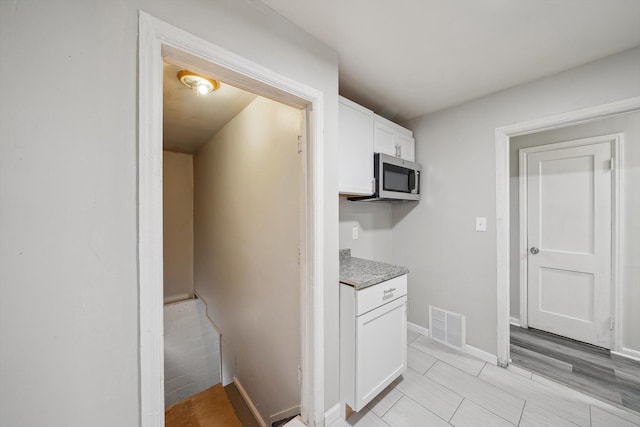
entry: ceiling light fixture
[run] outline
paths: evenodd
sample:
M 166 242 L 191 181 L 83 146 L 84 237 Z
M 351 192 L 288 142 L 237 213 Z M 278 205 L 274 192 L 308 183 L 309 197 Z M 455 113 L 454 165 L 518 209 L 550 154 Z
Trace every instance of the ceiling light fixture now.
M 177 77 L 181 83 L 194 91 L 197 96 L 209 94 L 219 88 L 220 84 L 218 81 L 192 72 L 184 69 L 177 72 Z

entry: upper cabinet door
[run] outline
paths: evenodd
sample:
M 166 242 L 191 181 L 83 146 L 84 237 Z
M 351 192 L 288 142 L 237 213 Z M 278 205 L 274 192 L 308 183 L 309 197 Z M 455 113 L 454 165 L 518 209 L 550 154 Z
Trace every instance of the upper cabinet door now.
M 398 158 L 398 152 L 397 145 L 395 141 L 395 135 L 394 130 L 385 123 L 379 120 L 377 115 L 374 121 L 374 152 L 387 154 Z
M 374 114 L 374 151 L 411 161 L 415 161 L 415 145 L 412 131 L 407 129 L 380 116 Z
M 373 191 L 373 112 L 340 96 L 339 101 L 339 192 L 344 194 L 359 195 L 372 195 Z
M 396 139 L 399 147 L 400 154 L 400 158 L 413 162 L 415 161 L 415 145 L 414 138 L 406 135 L 396 135 Z

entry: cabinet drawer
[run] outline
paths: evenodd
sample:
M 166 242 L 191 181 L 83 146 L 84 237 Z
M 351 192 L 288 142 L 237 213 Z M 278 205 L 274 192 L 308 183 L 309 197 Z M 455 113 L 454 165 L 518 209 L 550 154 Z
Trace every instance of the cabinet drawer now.
M 381 283 L 356 291 L 355 312 L 356 316 L 358 316 L 394 300 L 407 294 L 407 276 L 406 274 Z

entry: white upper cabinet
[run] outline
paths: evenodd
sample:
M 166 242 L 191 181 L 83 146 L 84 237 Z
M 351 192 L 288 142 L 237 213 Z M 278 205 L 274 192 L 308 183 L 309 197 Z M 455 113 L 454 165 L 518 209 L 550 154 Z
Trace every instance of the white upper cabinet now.
M 363 195 L 373 195 L 373 158 L 374 146 L 373 142 L 374 116 L 373 112 L 345 98 L 339 97 L 339 192 L 344 194 Z
M 415 141 L 413 137 L 402 134 L 397 134 L 396 139 L 398 144 L 399 156 L 397 156 L 401 158 L 415 163 Z
M 402 127 L 378 115 L 374 115 L 374 152 L 378 152 L 401 158 L 410 161 L 415 161 L 415 144 L 412 131 Z
M 374 190 L 373 153 L 378 152 L 411 161 L 415 161 L 415 144 L 412 131 L 402 127 L 343 97 L 339 97 L 339 193 L 351 195 L 372 195 Z
M 397 142 L 395 141 L 393 129 L 380 121 L 381 117 L 375 115 L 374 124 L 374 152 L 387 154 L 393 156 L 397 156 Z

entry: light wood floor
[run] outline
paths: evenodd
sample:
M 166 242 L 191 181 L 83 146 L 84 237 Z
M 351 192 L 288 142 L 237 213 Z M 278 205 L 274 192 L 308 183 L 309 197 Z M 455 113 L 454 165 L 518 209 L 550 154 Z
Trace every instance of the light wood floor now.
M 640 412 L 640 363 L 620 356 L 614 355 L 608 350 L 541 331 L 511 326 L 511 357 L 514 364 L 546 377 L 554 379 L 575 389 L 630 409 Z
M 424 336 L 409 331 L 408 361 L 409 367 L 403 376 L 389 387 L 363 410 L 351 416 L 347 421 L 339 420 L 332 423 L 330 427 L 345 427 L 349 426 L 374 427 L 456 426 L 461 427 L 509 426 L 592 427 L 625 427 L 640 426 L 640 414 L 614 406 L 581 393 L 520 368 L 512 366 L 504 369 L 432 342 Z
M 219 383 L 201 392 L 189 397 L 170 406 L 165 409 L 165 427 L 242 427 L 242 424 L 236 415 L 232 406 L 221 384 Z

